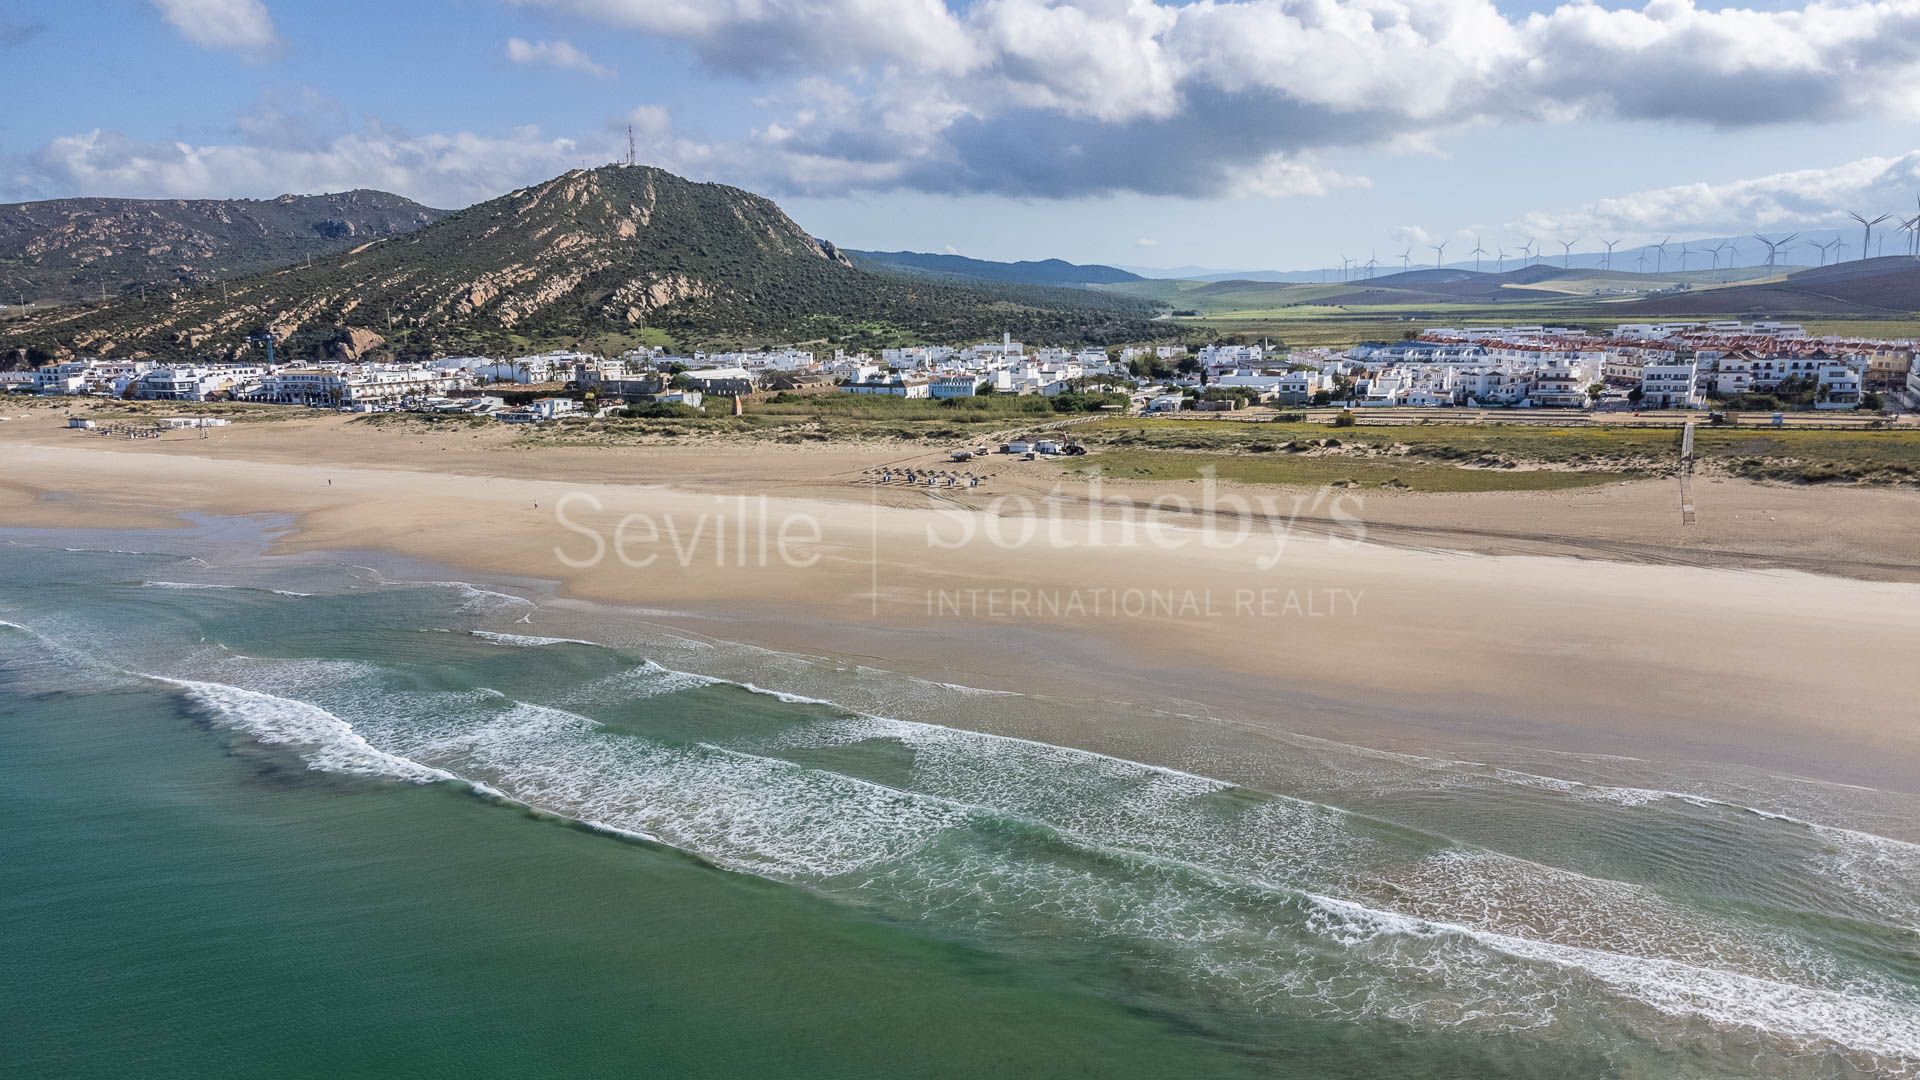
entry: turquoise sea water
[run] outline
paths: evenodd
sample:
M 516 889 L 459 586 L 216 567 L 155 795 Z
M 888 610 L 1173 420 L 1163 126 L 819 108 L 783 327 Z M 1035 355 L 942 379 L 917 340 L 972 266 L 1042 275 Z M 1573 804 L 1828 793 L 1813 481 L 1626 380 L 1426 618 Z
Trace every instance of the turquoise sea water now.
M 258 523 L 211 521 L 184 535 L 10 533 L 0 573 L 0 1074 L 30 1076 L 914 1076 L 1683 1077 L 1920 1076 L 1920 799 L 1705 765 L 1508 750 L 1462 759 L 1248 734 L 1126 709 L 989 692 L 679 633 L 664 613 L 594 609 L 350 555 L 295 563 L 258 557 Z

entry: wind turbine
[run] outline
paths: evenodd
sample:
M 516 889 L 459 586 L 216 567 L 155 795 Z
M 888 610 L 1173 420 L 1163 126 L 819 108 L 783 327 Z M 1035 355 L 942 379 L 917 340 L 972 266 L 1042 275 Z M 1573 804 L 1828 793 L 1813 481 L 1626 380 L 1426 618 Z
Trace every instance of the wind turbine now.
M 1497 257 L 1497 267 L 1499 272 L 1504 272 L 1504 262 L 1505 256 L 1503 247 L 1497 245 L 1496 249 Z
M 1826 260 L 1826 256 L 1834 244 L 1838 242 L 1837 240 L 1830 240 L 1824 243 L 1810 243 L 1809 246 L 1812 246 L 1821 252 L 1819 265 L 1824 267 Z
M 1477 234 L 1475 238 L 1476 244 L 1475 248 L 1470 252 L 1475 256 L 1475 270 L 1477 274 L 1481 269 L 1481 260 L 1485 253 L 1484 249 L 1481 245 L 1479 236 Z
M 1344 284 L 1348 279 L 1348 271 L 1352 260 L 1341 253 L 1341 271 L 1342 277 L 1341 279 Z
M 1920 214 L 1913 218 L 1902 222 L 1899 228 L 1910 233 L 1908 244 L 1909 254 L 1920 257 Z
M 1606 269 L 1611 270 L 1611 260 L 1614 248 L 1620 240 L 1602 241 L 1605 247 L 1606 251 L 1603 264 Z
M 1685 272 L 1687 265 L 1687 259 L 1690 252 L 1689 247 L 1687 242 L 1682 242 L 1679 254 L 1681 271 Z
M 1377 251 L 1370 250 L 1370 255 L 1369 259 L 1365 265 L 1367 270 L 1367 277 L 1370 279 L 1375 276 L 1375 270 L 1377 263 Z
M 1578 242 L 1579 236 L 1569 240 L 1564 240 L 1560 241 L 1563 246 L 1563 269 L 1570 269 L 1570 251 L 1573 244 Z
M 1638 268 L 1638 272 L 1644 273 L 1644 266 L 1647 259 L 1644 249 L 1637 255 L 1635 262 Z
M 1739 253 L 1737 242 L 1731 241 L 1727 241 L 1726 246 L 1730 253 L 1727 258 L 1727 268 L 1731 269 L 1734 265 L 1734 259 L 1738 257 Z
M 1411 246 L 1404 251 L 1402 256 L 1403 262 L 1403 270 L 1410 269 L 1410 256 L 1413 249 Z
M 1437 245 L 1429 245 L 1436 253 L 1436 269 L 1440 269 L 1444 249 L 1451 241 L 1444 241 Z
M 1659 243 L 1653 246 L 1656 253 L 1655 259 L 1656 263 L 1656 274 L 1661 273 L 1663 269 L 1663 262 L 1667 244 L 1671 242 L 1671 237 L 1669 236 Z
M 1892 215 L 1884 213 L 1874 218 L 1869 219 L 1858 213 L 1849 212 L 1848 216 L 1863 225 L 1864 234 L 1861 259 L 1865 260 L 1870 254 L 1872 231 L 1873 227 L 1887 220 Z
M 1533 239 L 1529 238 L 1521 247 L 1522 252 L 1530 263 L 1535 257 L 1535 244 Z
M 1788 244 L 1797 237 L 1799 233 L 1793 233 L 1777 241 L 1770 241 L 1758 234 L 1753 234 L 1754 238 L 1762 243 L 1768 250 L 1767 268 L 1770 274 L 1775 269 L 1778 250 Z

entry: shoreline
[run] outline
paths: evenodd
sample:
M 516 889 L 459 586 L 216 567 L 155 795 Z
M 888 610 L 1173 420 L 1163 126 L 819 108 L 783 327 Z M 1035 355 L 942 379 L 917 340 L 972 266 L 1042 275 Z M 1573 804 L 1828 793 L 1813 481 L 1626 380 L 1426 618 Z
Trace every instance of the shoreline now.
M 551 580 L 560 602 L 687 612 L 648 620 L 764 648 L 870 663 L 919 678 L 1077 699 L 1186 703 L 1221 725 L 1390 749 L 1442 750 L 1505 746 L 1719 764 L 1911 792 L 1920 773 L 1920 727 L 1906 717 L 1902 641 L 1920 640 L 1920 573 L 1890 582 L 1754 568 L 1785 535 L 1766 535 L 1758 553 L 1705 552 L 1655 563 L 1577 554 L 1660 552 L 1654 537 L 1531 534 L 1493 511 L 1542 504 L 1570 520 L 1569 503 L 1636 504 L 1652 495 L 1606 488 L 1548 495 L 1388 497 L 1368 503 L 1365 541 L 1345 546 L 1327 518 L 1299 518 L 1275 566 L 1256 573 L 1248 560 L 1273 551 L 1101 547 L 1117 505 L 1054 497 L 1071 512 L 1047 521 L 1065 545 L 1000 548 L 982 540 L 929 551 L 928 534 L 980 511 L 898 504 L 924 493 L 859 489 L 825 467 L 898 452 L 897 446 L 767 454 L 766 448 L 692 447 L 661 455 L 492 448 L 460 454 L 444 472 L 395 467 L 408 436 L 370 439 L 328 421 L 252 426 L 245 438 L 180 441 L 126 450 L 9 425 L 1 436 L 19 467 L 0 491 L 0 525 L 166 528 L 190 510 L 225 515 L 289 514 L 295 524 L 272 548 L 283 555 L 377 549 L 490 579 Z M 767 515 L 804 514 L 821 529 L 808 569 L 731 562 L 721 545 L 664 572 L 561 566 L 553 554 L 586 541 L 552 517 L 553 500 L 582 491 L 603 507 L 577 519 L 609 537 L 620 514 L 647 514 L 665 531 L 706 519 L 759 479 Z M 927 608 L 935 590 L 1072 590 L 1084 595 L 1152 588 L 1210 596 L 1224 608 L 1195 620 L 1190 608 L 1095 619 L 1055 610 L 1012 615 Z M 1237 612 L 1229 599 L 1248 588 L 1358 592 L 1351 611 Z M 1886 493 L 1825 491 L 1806 502 L 1763 487 L 1740 497 L 1817 518 L 1835 514 L 1835 495 L 1877 512 Z M 1019 494 L 1043 509 L 1048 486 L 1011 476 L 987 497 Z M 1411 541 L 1417 537 L 1479 535 L 1489 550 L 1469 554 Z M 1810 561 L 1851 565 L 1881 561 L 1833 544 Z M 1166 729 L 1124 733 L 1149 745 L 1192 739 L 1169 719 Z M 602 459 L 593 480 L 564 478 L 582 457 Z M 1891 533 L 1894 524 L 1867 512 L 1852 527 Z M 691 528 L 648 546 L 659 557 L 693 534 Z M 1416 514 L 1439 498 L 1452 500 L 1444 514 Z M 1173 520 L 1168 535 L 1191 533 L 1193 521 Z M 1769 686 L 1753 686 L 1753 671 L 1773 672 Z

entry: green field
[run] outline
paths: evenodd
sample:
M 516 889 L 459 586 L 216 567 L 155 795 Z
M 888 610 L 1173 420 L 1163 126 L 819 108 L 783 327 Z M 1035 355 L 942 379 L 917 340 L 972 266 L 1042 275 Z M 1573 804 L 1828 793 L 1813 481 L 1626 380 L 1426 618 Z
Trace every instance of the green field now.
M 1076 474 L 1126 480 L 1193 480 L 1209 468 L 1219 480 L 1242 483 L 1321 487 L 1385 488 L 1429 492 L 1467 492 L 1557 490 L 1615 482 L 1634 477 L 1634 473 L 1545 469 L 1503 469 L 1460 467 L 1409 458 L 1308 457 L 1289 453 L 1247 454 L 1110 449 L 1093 452 L 1072 468 Z
M 1494 423 L 1337 428 L 1311 422 L 1238 423 L 1128 418 L 1097 421 L 1073 429 L 1094 451 L 1074 467 L 1120 478 L 1173 479 L 1193 477 L 1201 466 L 1213 466 L 1223 480 L 1316 486 L 1335 483 L 1429 491 L 1549 490 L 1673 473 L 1681 435 L 1674 429 Z M 1738 430 L 1701 429 L 1695 436 L 1699 469 L 1757 480 L 1796 483 L 1847 483 L 1912 486 L 1920 482 L 1920 431 Z

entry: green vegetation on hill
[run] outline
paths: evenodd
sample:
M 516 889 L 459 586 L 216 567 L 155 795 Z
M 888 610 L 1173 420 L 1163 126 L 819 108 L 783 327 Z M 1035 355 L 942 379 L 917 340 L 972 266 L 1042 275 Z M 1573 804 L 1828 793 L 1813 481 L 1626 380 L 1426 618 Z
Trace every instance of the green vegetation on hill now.
M 1079 265 L 1056 259 L 1034 261 L 1002 262 L 975 259 L 954 255 L 902 251 L 884 252 L 848 250 L 848 254 L 861 269 L 920 274 L 974 280 L 1002 281 L 1028 284 L 1073 286 L 1143 281 L 1138 275 L 1106 265 Z
M 901 341 L 950 341 L 1012 333 L 1030 342 L 1055 343 L 1142 339 L 1179 332 L 1147 321 L 1158 307 L 1149 301 L 1013 283 L 968 283 L 861 272 L 837 248 L 808 236 L 769 200 L 732 187 L 692 182 L 649 167 L 610 166 L 573 172 L 452 214 L 430 226 L 325 258 L 170 297 L 133 298 L 93 309 L 67 309 L 0 327 L 0 344 L 122 355 L 195 356 L 244 354 L 263 328 L 278 334 L 287 355 L 500 352 L 552 346 L 666 339 L 685 347 L 817 340 L 865 347 Z

